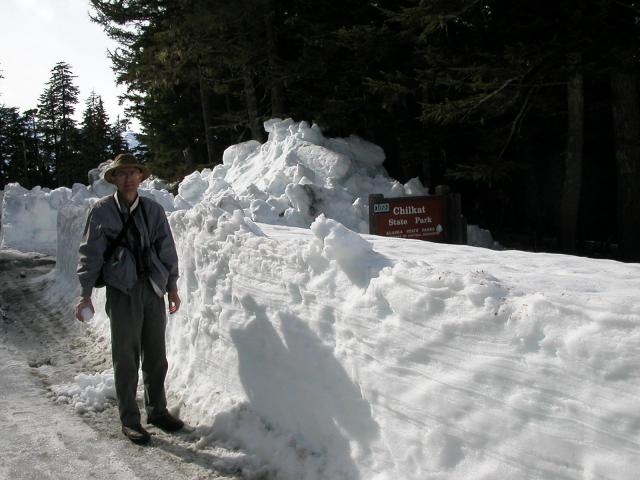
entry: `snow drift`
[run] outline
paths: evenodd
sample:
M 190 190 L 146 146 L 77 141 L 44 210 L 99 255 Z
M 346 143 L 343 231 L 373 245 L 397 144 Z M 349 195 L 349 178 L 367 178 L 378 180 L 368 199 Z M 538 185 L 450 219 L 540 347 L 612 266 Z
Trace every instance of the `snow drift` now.
M 262 145 L 249 141 L 226 150 L 223 165 L 185 178 L 176 197 L 155 193 L 166 203 L 181 262 L 180 292 L 183 308 L 170 318 L 167 334 L 170 368 L 167 381 L 169 393 L 181 415 L 197 426 L 201 444 L 215 442 L 250 450 L 276 478 L 313 480 L 356 479 L 593 479 L 600 478 L 635 479 L 640 465 L 640 299 L 640 265 L 556 255 L 508 252 L 358 234 L 366 217 L 365 191 L 399 196 L 423 188 L 415 182 L 403 186 L 387 177 L 381 169 L 382 151 L 360 139 L 325 139 L 317 127 L 285 121 L 267 122 L 269 141 Z M 70 300 L 76 292 L 75 254 L 90 197 L 58 207 L 58 258 L 50 296 Z M 109 373 L 79 379 L 77 385 L 57 389 L 59 395 L 73 398 L 79 410 L 101 407 L 99 392 L 110 392 Z M 108 340 L 108 323 L 102 307 L 104 291 L 93 295 L 98 312 L 91 325 Z
M 0 248 L 12 248 L 43 253 L 51 255 L 56 255 L 57 210 L 71 200 L 71 190 L 67 188 L 61 188 L 53 190 L 37 187 L 31 190 L 26 189 L 17 184 L 9 184 L 5 188 L 2 200 L 2 209 L 0 235 Z

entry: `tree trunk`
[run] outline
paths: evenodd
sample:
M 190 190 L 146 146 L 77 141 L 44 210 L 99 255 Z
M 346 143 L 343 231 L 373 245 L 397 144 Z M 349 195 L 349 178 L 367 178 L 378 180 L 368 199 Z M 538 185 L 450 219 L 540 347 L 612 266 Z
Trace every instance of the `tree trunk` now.
M 9 175 L 5 170 L 7 169 L 5 161 L 0 161 L 0 190 L 4 189 L 5 184 L 9 182 Z M 0 114 L 0 140 L 4 136 L 4 132 L 5 128 L 7 128 L 7 136 L 8 134 L 8 129 L 3 122 L 3 118 L 4 116 Z M 0 210 L 2 206 L 0 202 Z
M 40 154 L 39 150 L 38 133 L 37 135 L 38 128 L 36 124 L 35 113 L 31 119 L 32 137 L 34 148 L 33 157 L 34 155 L 34 162 L 35 168 L 37 172 L 36 179 L 39 185 L 43 185 L 45 177 L 45 167 Z
M 62 88 L 61 99 L 61 123 L 62 131 L 60 141 L 60 156 L 59 160 L 61 163 L 61 174 L 58 181 L 59 186 L 71 186 L 70 182 L 72 166 L 69 161 L 68 154 L 68 143 L 67 120 L 67 114 L 66 116 L 67 106 L 66 91 L 63 84 Z
M 265 17 L 267 44 L 267 52 L 271 91 L 271 114 L 274 116 L 282 116 L 285 112 L 285 102 L 284 87 L 281 75 L 280 60 L 278 52 L 277 29 L 275 24 L 276 20 L 277 3 L 275 0 L 271 2 L 273 7 Z
M 245 96 L 250 130 L 251 130 L 253 138 L 261 142 L 264 141 L 262 130 L 258 120 L 258 105 L 257 96 L 252 73 L 248 67 L 244 67 L 243 71 Z
M 31 186 L 29 175 L 29 170 L 27 154 L 26 141 L 22 138 L 21 142 L 23 162 L 24 167 L 24 171 L 23 186 L 26 188 L 30 188 Z
M 64 168 L 64 163 L 60 153 L 60 147 L 58 139 L 58 127 L 54 126 L 52 131 L 53 145 L 53 152 L 52 161 L 55 165 L 55 173 L 57 181 L 59 186 L 63 185 L 63 181 L 62 179 Z
M 527 180 L 524 184 L 523 188 L 525 197 L 525 210 L 526 228 L 528 236 L 528 247 L 534 251 L 539 251 L 543 234 L 543 213 L 545 209 L 544 194 L 541 188 L 541 183 L 539 179 L 540 174 L 536 165 L 536 160 L 534 152 L 532 152 L 531 145 L 521 140 L 516 142 L 515 146 L 519 162 L 527 167 Z
M 208 87 L 206 83 L 200 67 L 199 68 L 199 81 L 200 97 L 204 130 L 208 163 L 212 166 L 215 162 L 215 149 L 211 132 L 211 126 L 209 110 L 210 107 Z
M 561 224 L 560 228 L 562 249 L 567 252 L 575 251 L 576 245 L 581 189 L 584 139 L 584 105 L 583 76 L 580 70 L 581 58 L 580 53 L 571 53 L 569 57 L 568 104 L 568 125 L 567 146 L 565 160 L 565 170 L 561 208 Z
M 612 109 L 616 165 L 617 171 L 617 222 L 618 242 L 622 259 L 632 261 L 640 261 L 640 134 L 640 114 L 637 72 L 614 71 L 610 77 L 612 96 Z
M 189 147 L 185 147 L 182 151 L 183 158 L 186 170 L 189 172 L 190 171 L 194 168 L 195 164 L 192 153 L 191 152 L 191 148 Z

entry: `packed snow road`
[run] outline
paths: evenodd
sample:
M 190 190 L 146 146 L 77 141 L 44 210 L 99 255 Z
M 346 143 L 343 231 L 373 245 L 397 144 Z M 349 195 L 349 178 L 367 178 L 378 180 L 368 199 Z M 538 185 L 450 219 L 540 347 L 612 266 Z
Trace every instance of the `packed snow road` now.
M 0 449 L 3 453 L 0 468 L 0 479 L 138 479 L 161 478 L 184 479 L 241 479 L 244 453 L 213 446 L 196 448 L 198 438 L 194 429 L 172 436 L 150 427 L 153 437 L 151 445 L 140 447 L 131 443 L 120 433 L 116 407 L 112 406 L 102 412 L 80 415 L 70 405 L 56 403 L 49 389 L 51 385 L 69 382 L 79 373 L 89 373 L 110 368 L 109 351 L 83 324 L 73 320 L 72 305 L 51 305 L 42 294 L 42 276 L 55 265 L 51 257 L 0 249 Z

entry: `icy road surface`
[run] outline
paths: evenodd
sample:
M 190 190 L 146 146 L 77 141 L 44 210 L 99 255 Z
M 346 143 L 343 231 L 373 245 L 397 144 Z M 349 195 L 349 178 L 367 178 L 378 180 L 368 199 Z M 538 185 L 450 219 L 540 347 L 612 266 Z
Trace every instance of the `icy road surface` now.
M 112 406 L 100 413 L 80 415 L 70 405 L 55 403 L 48 386 L 71 381 L 75 375 L 110 368 L 109 353 L 83 325 L 73 319 L 72 306 L 46 305 L 39 296 L 38 277 L 53 267 L 54 259 L 42 255 L 22 253 L 10 250 L 0 250 L 0 433 L 0 450 L 2 454 L 0 465 L 0 479 L 139 479 L 160 478 L 183 479 L 241 479 L 244 453 L 215 446 L 200 449 L 196 448 L 197 436 L 191 431 L 169 436 L 152 427 L 153 438 L 150 445 L 143 447 L 132 444 L 120 433 L 116 407 Z

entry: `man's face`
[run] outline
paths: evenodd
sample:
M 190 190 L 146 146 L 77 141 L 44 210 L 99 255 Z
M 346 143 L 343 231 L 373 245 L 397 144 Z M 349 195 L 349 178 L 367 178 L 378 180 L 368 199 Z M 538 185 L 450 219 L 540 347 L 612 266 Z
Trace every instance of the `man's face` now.
M 141 181 L 141 171 L 135 167 L 123 167 L 118 169 L 114 172 L 113 177 L 114 183 L 120 193 L 125 194 L 136 192 Z

